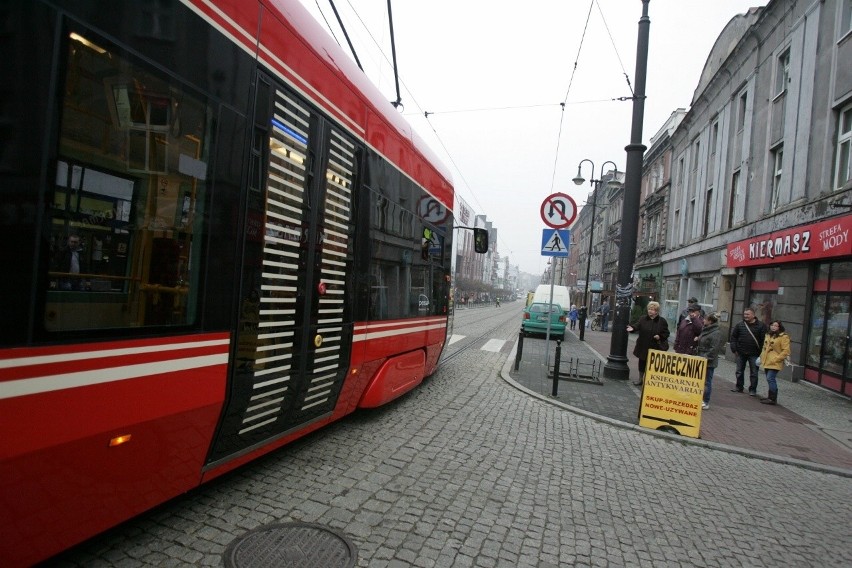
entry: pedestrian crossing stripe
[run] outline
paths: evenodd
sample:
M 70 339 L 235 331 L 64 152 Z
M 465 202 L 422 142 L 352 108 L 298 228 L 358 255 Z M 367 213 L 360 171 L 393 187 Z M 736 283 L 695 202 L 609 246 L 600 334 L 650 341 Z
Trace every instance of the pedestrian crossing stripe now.
M 500 352 L 503 346 L 506 342 L 505 340 L 493 339 L 489 339 L 481 348 L 481 350 L 492 352 Z
M 462 340 L 467 336 L 463 335 L 452 334 L 448 343 L 448 345 L 451 345 L 458 341 Z

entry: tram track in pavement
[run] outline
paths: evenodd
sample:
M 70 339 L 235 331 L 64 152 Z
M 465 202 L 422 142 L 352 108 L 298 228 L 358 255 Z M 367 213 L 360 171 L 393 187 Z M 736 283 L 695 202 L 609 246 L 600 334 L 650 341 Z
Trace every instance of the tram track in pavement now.
M 466 309 L 461 315 L 457 311 L 454 317 L 454 325 L 453 334 L 466 336 L 459 341 L 460 345 L 454 344 L 446 347 L 443 355 L 439 362 L 439 368 L 450 363 L 460 355 L 477 346 L 481 346 L 483 340 L 494 339 L 499 339 L 507 342 L 512 340 L 520 326 L 522 307 L 521 303 L 508 303 L 499 308 L 489 307 L 470 310 L 470 314 Z M 493 321 L 484 333 L 462 334 L 461 330 L 476 329 L 481 325 Z M 466 316 L 471 316 L 469 320 Z

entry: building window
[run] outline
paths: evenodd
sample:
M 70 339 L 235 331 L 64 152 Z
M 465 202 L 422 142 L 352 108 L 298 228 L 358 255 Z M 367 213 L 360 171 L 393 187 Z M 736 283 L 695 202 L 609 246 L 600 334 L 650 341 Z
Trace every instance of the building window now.
M 835 178 L 835 188 L 838 189 L 842 187 L 852 179 L 852 103 L 841 109 L 838 120 L 837 156 Z
M 737 128 L 740 132 L 744 130 L 745 123 L 746 119 L 747 101 L 747 92 L 743 92 L 739 98 L 738 112 L 737 119 Z
M 706 200 L 704 212 L 704 216 L 702 236 L 706 236 L 710 230 L 710 221 L 712 209 L 713 190 L 712 186 L 707 189 L 706 195 Z
M 773 167 L 771 195 L 771 206 L 773 210 L 778 206 L 780 190 L 782 175 L 783 151 L 783 146 L 779 146 L 771 151 Z
M 650 250 L 655 247 L 657 243 L 657 228 L 659 220 L 659 215 L 655 214 L 649 218 L 647 232 L 647 246 Z
M 777 61 L 775 92 L 776 96 L 782 94 L 786 89 L 789 81 L 790 65 L 790 51 L 788 47 L 779 57 Z
M 696 225 L 696 217 L 697 213 L 696 208 L 695 199 L 696 198 L 692 197 L 689 202 L 686 220 L 689 226 L 684 229 L 685 237 L 685 241 L 691 240 L 694 236 Z
M 733 172 L 732 176 L 728 214 L 728 220 L 727 227 L 731 228 L 742 219 L 742 211 L 737 206 L 739 201 L 740 189 L 740 170 Z
M 719 128 L 718 121 L 714 121 L 711 128 L 710 137 L 708 168 L 707 175 L 709 181 L 712 185 L 716 170 L 717 147 L 718 143 L 718 132 Z
M 842 5 L 840 37 L 843 37 L 852 30 L 852 0 L 843 0 Z
M 673 244 L 674 246 L 681 244 L 683 241 L 683 233 L 682 228 L 680 224 L 680 209 L 676 209 L 674 213 L 674 219 Z

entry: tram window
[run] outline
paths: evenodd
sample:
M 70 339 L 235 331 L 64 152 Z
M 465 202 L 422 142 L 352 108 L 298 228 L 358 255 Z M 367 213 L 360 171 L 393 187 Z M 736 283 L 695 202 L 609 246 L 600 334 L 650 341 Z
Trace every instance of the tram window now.
M 71 33 L 67 45 L 67 66 L 62 93 L 58 156 L 54 183 L 48 188 L 49 242 L 43 252 L 46 258 L 44 325 L 48 331 L 89 330 L 158 325 L 187 325 L 195 320 L 202 260 L 200 248 L 206 199 L 206 177 L 212 110 L 205 101 L 173 80 L 159 75 L 124 56 L 121 51 L 100 40 Z

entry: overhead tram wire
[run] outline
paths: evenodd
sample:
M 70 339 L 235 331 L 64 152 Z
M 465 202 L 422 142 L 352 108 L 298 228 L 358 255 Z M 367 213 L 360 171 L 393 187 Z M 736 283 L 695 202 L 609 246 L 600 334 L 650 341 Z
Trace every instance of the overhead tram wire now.
M 363 73 L 364 70 L 358 57 L 355 49 L 350 39 L 347 31 L 338 12 L 333 0 L 329 0 L 329 4 L 330 4 L 340 26 L 346 40 L 352 53 L 356 63 Z
M 423 111 L 424 116 L 439 143 L 461 179 L 473 198 L 477 205 L 483 212 L 486 208 L 480 203 L 477 197 L 446 145 L 438 134 L 436 129 L 429 119 L 430 114 L 436 114 L 427 111 Z M 386 61 L 392 65 L 396 74 L 396 65 L 390 61 L 384 51 L 349 0 L 346 0 L 351 10 Z M 415 106 L 421 109 L 423 108 L 414 97 L 410 89 L 406 85 L 406 89 Z M 341 28 L 344 28 L 333 2 L 333 0 L 329 0 L 336 15 Z M 510 253 L 515 253 L 503 239 L 498 236 L 498 238 L 506 247 Z M 399 101 L 399 80 L 397 75 L 397 100 Z M 552 106 L 550 105 L 531 105 L 534 106 Z M 390 0 L 388 0 L 388 6 L 390 11 Z M 354 48 L 351 48 L 354 56 L 355 54 Z M 358 61 L 359 68 L 363 69 Z M 452 112 L 465 112 L 463 111 L 449 111 Z M 325 24 L 328 26 L 327 19 Z M 348 42 L 348 34 L 346 36 Z M 401 81 L 404 86 L 404 81 Z
M 393 63 L 393 67 L 397 99 L 391 103 L 398 111 L 401 105 L 402 105 L 400 92 L 398 68 L 395 45 L 395 38 L 392 13 L 391 0 L 387 0 L 388 18 L 390 31 L 390 35 Z
M 480 203 L 472 187 L 467 180 L 446 145 L 443 141 L 432 123 L 428 118 L 431 113 L 424 111 L 424 116 L 426 120 L 444 151 L 475 202 L 481 211 L 485 212 L 486 208 Z M 514 254 L 514 250 L 509 245 L 500 235 L 498 230 L 498 239 L 510 253 Z
M 564 111 L 578 65 L 580 55 L 588 28 L 592 8 L 596 0 L 592 0 L 589 9 L 577 53 L 574 63 L 568 87 L 564 98 L 561 104 L 562 109 L 557 137 L 557 142 L 554 157 L 554 161 L 551 185 L 551 194 L 555 186 L 555 179 L 561 142 L 561 134 L 564 123 Z
M 334 40 L 337 44 L 337 45 L 342 47 L 339 40 L 333 30 L 326 16 L 319 3 L 319 0 L 315 0 L 316 7 L 319 13 L 322 17 L 329 32 Z
M 581 40 L 575 60 L 565 97 L 561 104 L 563 112 L 561 116 L 554 160 L 553 172 L 551 186 L 551 193 L 555 185 L 555 178 L 557 167 L 564 117 L 564 111 L 576 71 L 578 67 L 579 57 L 581 52 L 591 15 L 593 7 L 597 6 L 609 38 L 612 45 L 631 94 L 631 97 L 617 97 L 606 100 L 619 101 L 633 100 L 634 93 L 629 76 L 626 71 L 615 43 L 603 12 L 598 0 L 592 0 L 590 5 Z M 592 102 L 600 102 L 598 101 L 589 101 Z
M 613 37 L 609 28 L 601 7 L 598 1 L 594 0 L 602 19 L 605 28 L 607 32 L 623 73 L 632 97 L 634 96 L 634 92 L 630 80 L 629 76 L 625 69 Z M 624 100 L 624 97 L 620 97 L 616 100 Z

